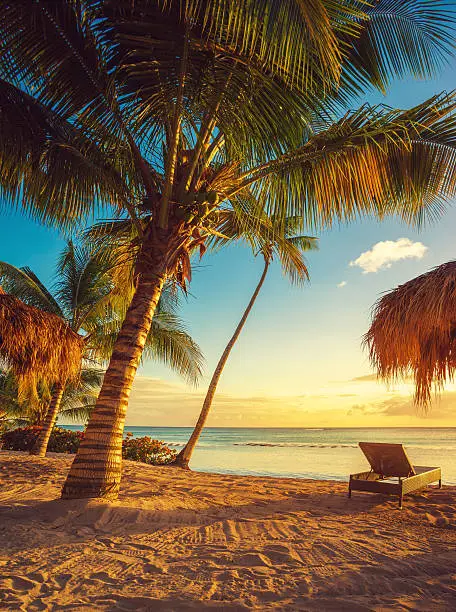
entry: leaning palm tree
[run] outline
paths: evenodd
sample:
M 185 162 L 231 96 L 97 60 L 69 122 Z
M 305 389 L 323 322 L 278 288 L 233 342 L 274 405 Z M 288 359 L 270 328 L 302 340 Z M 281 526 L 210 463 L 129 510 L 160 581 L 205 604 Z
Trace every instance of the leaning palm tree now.
M 364 107 L 332 121 L 351 100 L 373 86 L 384 91 L 394 77 L 410 73 L 419 78 L 433 76 L 451 53 L 451 18 L 443 5 L 425 0 L 381 0 L 372 5 L 356 0 L 218 2 L 214 0 L 89 0 L 57 2 L 20 0 L 0 4 L 0 32 L 6 50 L 0 57 L 0 180 L 6 199 L 47 222 L 65 225 L 93 212 L 93 203 L 112 208 L 135 223 L 141 253 L 135 268 L 135 290 L 106 373 L 97 404 L 63 490 L 63 497 L 115 497 L 119 491 L 121 467 L 120 447 L 130 391 L 165 280 L 178 274 L 183 280 L 190 275 L 190 254 L 210 239 L 219 211 L 239 208 L 251 194 L 275 217 L 302 216 L 304 227 L 318 228 L 369 214 L 379 217 L 394 213 L 411 222 L 442 208 L 442 203 L 454 193 L 454 182 L 447 172 L 454 160 L 455 119 L 450 115 L 456 103 L 452 96 L 437 97 L 408 111 Z
M 431 391 L 434 383 L 436 390 L 441 390 L 445 382 L 453 380 L 456 367 L 456 262 L 452 261 L 444 264 L 399 286 L 379 299 L 374 308 L 372 324 L 364 337 L 364 342 L 368 349 L 372 365 L 377 371 L 380 378 L 386 381 L 393 381 L 412 374 L 415 382 L 415 400 L 417 404 L 426 407 L 431 402 Z
M 261 245 L 257 254 L 261 255 L 264 263 L 262 273 L 248 304 L 233 334 L 227 344 L 218 362 L 211 378 L 201 411 L 194 429 L 187 443 L 177 456 L 173 464 L 183 468 L 187 469 L 191 458 L 207 420 L 216 392 L 219 381 L 230 354 L 239 337 L 264 283 L 271 264 L 276 255 L 280 260 L 284 271 L 290 278 L 292 282 L 301 283 L 308 279 L 308 271 L 302 253 L 317 248 L 317 239 L 308 236 L 296 235 L 296 230 L 302 222 L 299 218 L 292 218 L 286 218 L 283 224 L 279 223 L 279 228 L 274 228 L 273 222 L 270 234 Z M 258 237 L 264 239 L 264 233 Z
M 61 254 L 57 267 L 57 280 L 52 293 L 29 268 L 18 268 L 5 262 L 0 262 L 0 281 L 6 289 L 24 302 L 62 319 L 75 333 L 83 335 L 85 357 L 98 362 L 109 361 L 113 349 L 114 339 L 120 328 L 122 307 L 126 301 L 117 293 L 117 287 L 112 277 L 113 260 L 94 253 L 86 246 L 76 247 L 71 240 Z M 188 334 L 176 314 L 165 310 L 158 317 L 148 336 L 147 345 L 154 356 L 172 367 L 192 383 L 196 382 L 201 374 L 202 356 L 200 349 Z M 45 456 L 50 436 L 63 403 L 74 385 L 66 385 L 66 381 L 53 380 L 51 398 L 45 415 L 40 423 L 42 429 L 30 454 Z M 163 298 L 162 303 L 170 309 L 173 300 Z M 81 380 L 79 386 L 80 391 L 86 381 Z

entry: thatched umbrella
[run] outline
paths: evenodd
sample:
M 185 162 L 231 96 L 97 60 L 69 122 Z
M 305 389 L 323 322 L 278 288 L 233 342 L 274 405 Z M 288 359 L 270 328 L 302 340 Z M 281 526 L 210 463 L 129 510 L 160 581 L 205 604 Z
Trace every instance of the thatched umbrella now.
M 412 373 L 415 380 L 415 400 L 418 405 L 426 406 L 430 403 L 432 386 L 437 390 L 441 390 L 445 382 L 453 379 L 456 366 L 456 260 L 444 264 L 399 286 L 379 299 L 374 307 L 372 325 L 364 337 L 364 343 L 368 348 L 371 361 L 381 379 L 388 380 L 396 380 Z
M 80 371 L 84 338 L 71 330 L 69 326 L 59 317 L 28 305 L 17 298 L 4 292 L 0 286 L 0 357 L 14 372 L 23 389 L 35 390 L 39 380 L 43 380 L 51 384 L 77 380 Z

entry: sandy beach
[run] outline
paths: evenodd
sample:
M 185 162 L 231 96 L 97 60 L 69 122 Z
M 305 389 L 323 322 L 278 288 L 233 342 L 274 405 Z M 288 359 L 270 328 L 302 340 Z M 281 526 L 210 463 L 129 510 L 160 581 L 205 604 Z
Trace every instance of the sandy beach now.
M 43 459 L 16 452 L 0 452 L 1 503 L 0 534 L 0 605 L 2 610 L 178 610 L 214 608 L 221 610 L 427 610 L 454 610 L 456 606 L 456 487 L 430 488 L 426 491 L 406 498 L 403 511 L 398 510 L 395 500 L 381 496 L 357 493 L 348 501 L 345 484 L 338 482 L 206 474 L 125 462 L 120 500 L 113 503 L 94 501 L 59 501 L 58 495 L 72 456 L 54 455 Z

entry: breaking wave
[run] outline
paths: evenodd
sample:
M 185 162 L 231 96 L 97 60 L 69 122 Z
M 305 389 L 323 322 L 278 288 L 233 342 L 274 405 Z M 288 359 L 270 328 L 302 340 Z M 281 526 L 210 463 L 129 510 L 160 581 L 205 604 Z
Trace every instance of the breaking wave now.
M 286 442 L 266 442 L 248 441 L 246 442 L 236 442 L 232 444 L 235 446 L 268 447 L 293 447 L 302 448 L 300 447 L 309 448 L 356 448 L 359 446 L 356 444 L 342 444 L 334 443 L 332 444 L 328 443 L 324 444 L 320 443 L 308 443 Z

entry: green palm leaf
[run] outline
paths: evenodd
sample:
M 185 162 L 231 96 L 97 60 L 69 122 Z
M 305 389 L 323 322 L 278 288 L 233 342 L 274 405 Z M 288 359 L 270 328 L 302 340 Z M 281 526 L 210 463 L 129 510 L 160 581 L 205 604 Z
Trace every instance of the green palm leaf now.
M 123 205 L 128 190 L 124 181 L 125 168 L 121 171 L 116 168 L 115 160 L 108 148 L 87 137 L 80 129 L 60 116 L 55 110 L 44 105 L 32 96 L 4 80 L 0 79 L 0 166 L 2 176 L 1 185 L 6 202 L 21 207 L 46 223 L 52 221 L 64 226 L 99 207 L 109 204 L 119 207 Z
M 6 292 L 13 295 L 28 304 L 50 313 L 63 317 L 63 313 L 58 303 L 50 292 L 30 268 L 26 267 L 22 268 L 18 268 L 6 262 L 0 262 L 0 284 Z
M 408 222 L 420 223 L 425 215 L 439 215 L 445 204 L 455 193 L 456 179 L 453 169 L 456 161 L 456 94 L 436 96 L 406 112 L 387 108 L 366 106 L 345 116 L 326 130 L 313 136 L 303 146 L 252 170 L 247 170 L 231 193 L 238 193 L 247 186 L 259 201 L 265 201 L 272 215 L 283 215 L 286 209 L 290 215 L 302 215 L 310 228 L 330 225 L 335 221 L 348 221 L 371 213 L 381 218 L 387 215 L 398 214 Z
M 362 21 L 362 27 L 358 38 L 343 36 L 346 41 L 348 49 L 344 58 L 342 81 L 347 90 L 358 94 L 371 85 L 385 93 L 393 78 L 402 78 L 410 74 L 419 79 L 425 79 L 434 76 L 451 57 L 452 50 L 447 43 L 454 38 L 455 11 L 450 10 L 447 3 L 437 0 L 380 0 L 363 6 L 366 16 Z

